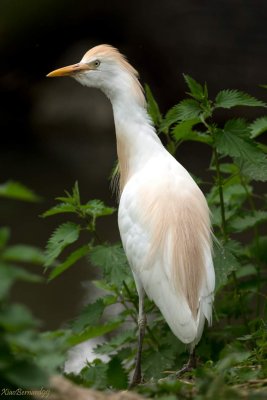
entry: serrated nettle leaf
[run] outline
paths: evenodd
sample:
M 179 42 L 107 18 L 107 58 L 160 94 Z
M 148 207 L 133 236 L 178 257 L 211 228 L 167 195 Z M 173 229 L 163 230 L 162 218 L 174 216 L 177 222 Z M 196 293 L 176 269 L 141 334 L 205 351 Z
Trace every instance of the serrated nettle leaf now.
M 4 261 L 21 262 L 36 264 L 41 265 L 45 262 L 45 256 L 43 251 L 39 248 L 33 246 L 25 245 L 13 245 L 15 246 L 10 246 L 3 252 L 2 257 Z
M 92 264 L 102 268 L 105 277 L 107 281 L 116 285 L 120 287 L 124 281 L 130 276 L 130 271 L 127 260 L 126 256 L 122 247 L 119 243 L 115 245 L 100 245 L 93 248 L 89 255 L 89 258 Z
M 156 127 L 160 126 L 160 124 L 162 120 L 162 116 L 159 109 L 158 105 L 151 91 L 150 87 L 146 84 L 145 85 L 145 90 L 147 101 L 147 110 L 153 122 Z
M 53 262 L 63 250 L 67 246 L 75 242 L 79 237 L 80 230 L 80 226 L 71 222 L 66 222 L 59 226 L 51 236 L 48 241 L 45 254 L 46 259 L 45 266 L 50 266 Z
M 89 326 L 93 326 L 97 324 L 102 316 L 106 306 L 106 305 L 102 298 L 98 299 L 93 303 L 89 304 L 88 305 L 84 307 L 79 316 L 79 317 L 76 318 L 72 324 L 72 330 L 76 333 L 83 330 L 85 328 Z
M 241 106 L 262 107 L 266 107 L 266 105 L 263 101 L 259 100 L 252 96 L 248 94 L 238 90 L 221 90 L 217 95 L 215 101 L 215 105 L 214 103 L 215 108 L 224 108 L 228 109 L 237 106 Z
M 172 124 L 189 120 L 196 119 L 200 118 L 200 116 L 203 112 L 203 111 L 200 105 L 196 100 L 190 99 L 185 99 L 169 110 L 164 118 L 160 127 L 161 130 L 164 131 L 164 129 L 168 129 Z
M 190 92 L 189 94 L 193 97 L 198 100 L 204 100 L 207 96 L 207 89 L 205 89 L 206 86 L 204 87 L 196 81 L 191 77 L 189 75 L 183 74 L 186 83 L 190 90 Z
M 44 217 L 52 216 L 57 214 L 66 213 L 76 213 L 77 211 L 75 206 L 71 204 L 67 203 L 61 203 L 51 208 L 42 214 L 41 216 Z
M 215 133 L 215 144 L 217 149 L 219 153 L 224 155 L 228 155 L 234 158 L 235 162 L 240 168 L 242 171 L 242 173 L 252 179 L 256 180 L 267 181 L 267 160 L 266 156 L 254 142 L 250 139 L 246 137 L 245 138 L 235 130 L 229 129 L 229 125 L 226 124 L 224 130 L 217 129 Z
M 97 200 L 92 200 L 90 201 L 86 204 L 81 206 L 80 209 L 86 213 L 86 214 L 91 216 L 95 218 L 103 216 L 105 216 L 113 214 L 116 210 L 116 209 L 112 207 L 108 207 L 100 200 L 95 199 Z
M 0 185 L 0 197 L 3 197 L 13 199 L 32 202 L 37 202 L 41 200 L 41 197 L 37 196 L 32 190 L 28 188 L 24 185 L 18 182 L 13 181 L 9 181 Z
M 224 131 L 226 131 L 229 133 L 242 137 L 248 138 L 250 137 L 250 133 L 249 126 L 246 120 L 242 118 L 237 118 L 233 119 L 227 120 L 224 126 Z
M 223 246 L 222 244 L 214 246 L 214 264 L 216 279 L 216 291 L 227 283 L 229 275 L 234 271 L 238 270 L 239 266 L 239 263 L 237 259 L 234 255 L 231 248 L 231 243 L 228 243 Z
M 253 162 L 250 158 L 250 160 L 244 160 L 243 158 L 239 158 L 239 157 L 234 158 L 236 165 L 238 165 L 243 175 L 250 179 L 252 179 L 256 181 L 260 181 L 264 182 L 267 181 L 267 158 L 265 154 L 261 151 L 259 147 L 258 148 L 259 152 L 255 158 Z
M 125 370 L 120 359 L 115 356 L 110 360 L 108 364 L 107 375 L 107 380 L 108 386 L 110 386 L 115 389 L 122 390 L 127 388 L 128 384 L 128 375 Z
M 263 117 L 258 118 L 249 125 L 249 129 L 251 133 L 251 138 L 255 138 L 267 131 L 267 116 L 263 116 Z
M 262 211 L 258 210 L 251 213 L 246 213 L 246 215 L 242 216 L 236 216 L 229 221 L 230 226 L 233 230 L 237 232 L 241 232 L 254 227 L 254 226 L 264 222 L 267 221 L 267 211 Z
M 176 355 L 172 348 L 168 345 L 169 346 L 161 346 L 157 352 L 153 351 L 148 353 L 144 352 L 143 357 L 143 361 L 142 365 L 145 376 L 152 377 L 156 379 L 164 377 L 163 370 L 170 370 L 175 369 L 174 362 Z
M 95 360 L 92 365 L 84 367 L 80 374 L 82 378 L 85 382 L 87 386 L 92 387 L 99 390 L 103 390 L 107 388 L 107 376 L 108 364 L 104 363 L 99 360 Z
M 49 276 L 49 281 L 57 277 L 72 266 L 80 259 L 83 257 L 87 256 L 90 251 L 91 248 L 89 244 L 82 246 L 77 249 L 70 254 L 64 262 L 56 266 L 52 271 Z

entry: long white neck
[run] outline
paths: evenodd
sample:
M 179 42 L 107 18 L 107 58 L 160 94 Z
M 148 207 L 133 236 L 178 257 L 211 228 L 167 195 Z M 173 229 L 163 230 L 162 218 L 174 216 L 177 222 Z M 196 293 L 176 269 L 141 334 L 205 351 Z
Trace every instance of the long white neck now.
M 120 191 L 122 191 L 125 185 L 132 175 L 145 166 L 146 162 L 154 155 L 156 151 L 160 151 L 161 148 L 164 149 L 152 125 L 144 104 L 141 100 L 142 99 L 141 94 L 133 96 L 131 91 L 122 90 L 111 99 L 112 103 L 116 133 L 117 143 L 117 149 L 119 165 L 120 179 Z

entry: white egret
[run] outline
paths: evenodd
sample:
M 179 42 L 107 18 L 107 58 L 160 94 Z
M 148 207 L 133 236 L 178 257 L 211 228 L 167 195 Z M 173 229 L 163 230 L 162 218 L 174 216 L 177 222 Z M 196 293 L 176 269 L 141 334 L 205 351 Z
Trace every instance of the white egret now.
M 120 181 L 120 195 L 118 221 L 122 243 L 132 271 L 139 297 L 139 334 L 137 358 L 132 384 L 140 383 L 141 379 L 141 361 L 142 343 L 145 331 L 146 320 L 144 310 L 144 299 L 145 293 L 155 302 L 173 333 L 184 343 L 189 345 L 190 351 L 189 361 L 184 370 L 194 365 L 194 349 L 202 335 L 205 319 L 211 324 L 212 318 L 212 308 L 215 279 L 212 257 L 212 244 L 209 211 L 204 195 L 185 168 L 165 149 L 156 133 L 146 110 L 146 103 L 142 88 L 138 79 L 138 73 L 118 50 L 109 45 L 100 45 L 88 50 L 79 63 L 52 71 L 47 77 L 70 76 L 85 86 L 98 88 L 103 91 L 110 100 L 113 108 L 116 134 Z

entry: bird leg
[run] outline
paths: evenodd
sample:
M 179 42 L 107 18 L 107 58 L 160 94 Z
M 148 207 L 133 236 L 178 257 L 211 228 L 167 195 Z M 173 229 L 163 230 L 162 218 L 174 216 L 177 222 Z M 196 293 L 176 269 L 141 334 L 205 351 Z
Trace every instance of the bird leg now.
M 136 360 L 135 368 L 133 376 L 129 387 L 131 388 L 136 385 L 140 383 L 141 383 L 142 379 L 141 370 L 141 359 L 142 351 L 143 339 L 145 334 L 146 322 L 146 316 L 144 310 L 144 293 L 142 290 L 142 293 L 139 293 L 139 306 L 138 327 L 138 346 Z
M 192 371 L 192 369 L 196 368 L 197 361 L 196 356 L 195 347 L 190 353 L 188 361 L 180 370 L 176 372 L 176 378 L 180 378 L 184 373 Z

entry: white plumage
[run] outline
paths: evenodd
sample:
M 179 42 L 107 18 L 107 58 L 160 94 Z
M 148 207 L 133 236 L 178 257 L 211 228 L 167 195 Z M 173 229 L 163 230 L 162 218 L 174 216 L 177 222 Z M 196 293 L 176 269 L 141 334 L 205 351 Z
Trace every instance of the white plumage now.
M 101 45 L 93 48 L 85 54 L 80 63 L 54 71 L 47 76 L 71 75 L 82 84 L 101 89 L 109 98 L 112 104 L 116 131 L 120 178 L 120 197 L 118 219 L 122 242 L 133 273 L 140 300 L 139 320 L 140 324 L 138 359 L 133 381 L 138 382 L 141 377 L 140 365 L 142 341 L 145 323 L 143 308 L 144 291 L 157 305 L 173 333 L 183 342 L 190 345 L 192 352 L 202 335 L 205 319 L 211 324 L 212 317 L 212 308 L 215 280 L 213 264 L 209 210 L 203 194 L 189 174 L 165 149 L 158 137 L 147 113 L 145 99 L 135 70 L 117 50 L 108 45 Z

